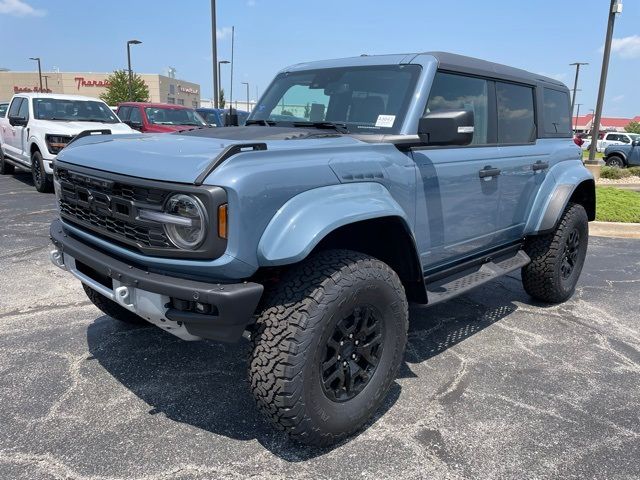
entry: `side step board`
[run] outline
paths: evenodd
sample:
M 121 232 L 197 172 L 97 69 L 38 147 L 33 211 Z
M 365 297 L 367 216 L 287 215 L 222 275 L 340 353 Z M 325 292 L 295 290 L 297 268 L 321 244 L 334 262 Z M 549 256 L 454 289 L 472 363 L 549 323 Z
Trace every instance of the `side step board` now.
M 522 249 L 494 261 L 489 261 L 466 271 L 461 272 L 457 275 L 446 277 L 432 283 L 427 284 L 427 289 L 428 305 L 436 304 L 450 299 L 501 276 L 516 270 L 526 265 L 531 261 L 527 254 Z

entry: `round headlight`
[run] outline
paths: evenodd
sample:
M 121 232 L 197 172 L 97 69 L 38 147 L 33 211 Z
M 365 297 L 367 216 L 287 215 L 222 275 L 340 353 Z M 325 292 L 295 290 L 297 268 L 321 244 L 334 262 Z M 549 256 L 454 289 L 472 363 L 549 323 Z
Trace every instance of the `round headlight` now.
M 206 212 L 200 200 L 195 197 L 184 194 L 175 194 L 169 198 L 165 206 L 165 212 L 189 220 L 184 222 L 184 224 L 177 223 L 165 223 L 164 228 L 170 240 L 178 247 L 183 249 L 194 250 L 200 246 L 204 240 L 206 232 Z

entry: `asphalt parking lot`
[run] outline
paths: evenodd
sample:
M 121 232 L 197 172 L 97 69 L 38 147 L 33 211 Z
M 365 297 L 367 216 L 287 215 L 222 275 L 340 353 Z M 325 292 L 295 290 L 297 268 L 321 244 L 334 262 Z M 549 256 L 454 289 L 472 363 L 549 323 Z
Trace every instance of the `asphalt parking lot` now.
M 524 292 L 516 273 L 465 296 L 430 309 L 413 310 L 406 361 L 381 413 L 360 435 L 329 450 L 301 448 L 270 429 L 255 410 L 246 383 L 245 366 L 246 344 L 186 343 L 154 327 L 132 328 L 107 318 L 88 302 L 78 282 L 49 263 L 48 224 L 55 215 L 54 196 L 36 193 L 27 174 L 0 177 L 1 252 L 0 311 L 0 479 L 73 479 L 350 478 L 480 478 L 591 478 L 640 479 L 640 240 L 592 238 L 586 266 L 574 298 L 561 306 L 536 305 Z

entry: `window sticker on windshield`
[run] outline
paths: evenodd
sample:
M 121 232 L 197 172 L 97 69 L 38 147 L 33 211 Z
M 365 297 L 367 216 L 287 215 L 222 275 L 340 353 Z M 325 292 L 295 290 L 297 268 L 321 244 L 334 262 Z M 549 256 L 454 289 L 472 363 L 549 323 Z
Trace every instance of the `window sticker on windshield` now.
M 392 127 L 394 123 L 395 119 L 395 115 L 378 115 L 377 120 L 375 124 L 376 127 Z

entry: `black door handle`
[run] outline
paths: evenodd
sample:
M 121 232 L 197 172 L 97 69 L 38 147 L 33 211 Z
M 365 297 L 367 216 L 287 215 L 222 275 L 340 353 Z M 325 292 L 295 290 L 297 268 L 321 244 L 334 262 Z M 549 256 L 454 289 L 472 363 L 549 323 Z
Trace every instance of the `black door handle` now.
M 532 165 L 532 171 L 535 171 L 544 170 L 549 168 L 549 166 L 548 162 L 547 162 L 538 161 L 533 164 Z
M 488 166 L 486 167 L 485 167 L 479 171 L 479 177 L 482 178 L 492 177 L 500 175 L 501 171 L 500 169 Z

